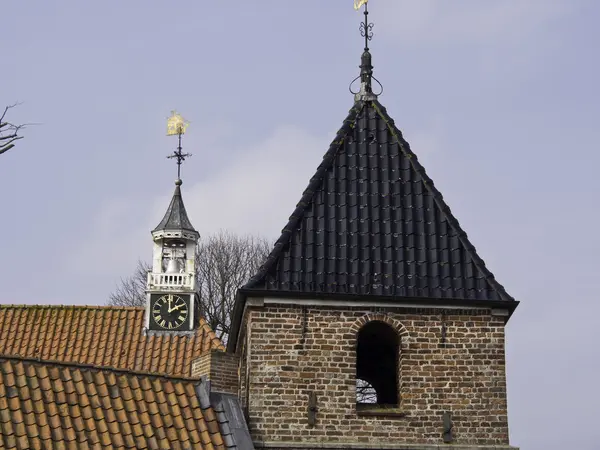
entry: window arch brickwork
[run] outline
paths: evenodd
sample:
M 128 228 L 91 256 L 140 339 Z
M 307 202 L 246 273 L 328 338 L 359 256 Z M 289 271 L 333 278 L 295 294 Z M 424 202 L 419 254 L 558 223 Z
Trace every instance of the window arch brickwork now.
M 402 386 L 401 369 L 402 354 L 408 347 L 408 332 L 402 323 L 383 313 L 369 313 L 359 318 L 351 327 L 353 333 L 356 363 L 356 375 L 357 403 L 371 403 L 391 405 L 396 405 L 400 403 Z M 367 335 L 361 335 L 364 329 Z M 375 354 L 379 356 L 370 356 Z
M 381 321 L 391 326 L 398 334 L 400 338 L 400 349 L 401 353 L 409 349 L 410 343 L 410 336 L 408 331 L 402 323 L 386 314 L 382 313 L 369 313 L 361 317 L 351 326 L 351 330 L 356 338 L 360 329 L 369 322 L 374 321 Z

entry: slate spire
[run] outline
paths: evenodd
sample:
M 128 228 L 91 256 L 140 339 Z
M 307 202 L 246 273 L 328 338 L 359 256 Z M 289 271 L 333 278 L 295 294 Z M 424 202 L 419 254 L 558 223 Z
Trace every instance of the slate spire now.
M 190 221 L 188 217 L 182 197 L 181 191 L 182 179 L 177 179 L 175 183 L 176 187 L 171 201 L 167 210 L 163 218 L 156 228 L 153 231 L 153 233 L 159 231 L 188 231 L 193 233 L 197 233 Z
M 384 108 L 377 100 L 361 101 L 355 103 L 309 184 L 264 266 L 245 286 L 245 290 L 273 291 L 301 294 L 373 296 L 377 297 L 445 299 L 487 301 L 514 301 L 487 268 L 423 167 Z

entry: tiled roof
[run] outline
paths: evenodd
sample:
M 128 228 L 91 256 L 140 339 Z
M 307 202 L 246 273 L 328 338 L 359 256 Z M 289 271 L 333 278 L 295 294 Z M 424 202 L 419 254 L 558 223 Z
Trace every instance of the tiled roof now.
M 50 306 L 0 305 L 0 355 L 18 355 L 31 358 L 115 367 L 121 369 L 152 372 L 177 376 L 190 376 L 191 361 L 210 349 L 223 349 L 224 347 L 205 321 L 200 319 L 199 328 L 193 333 L 182 335 L 144 333 L 144 308 L 84 306 Z
M 182 197 L 180 185 L 182 181 L 178 180 L 176 186 L 171 202 L 163 218 L 157 227 L 153 231 L 155 232 L 161 230 L 185 230 L 197 233 L 190 221 L 185 208 Z
M 13 358 L 0 357 L 0 449 L 122 449 L 126 448 L 147 449 L 221 449 L 236 448 L 229 424 L 223 412 L 211 405 L 208 395 L 202 392 L 203 386 L 199 380 L 163 377 L 148 374 Z
M 265 264 L 241 292 L 260 291 L 308 294 L 338 294 L 364 296 L 406 297 L 410 298 L 514 301 L 488 269 L 413 152 L 382 105 L 377 100 L 356 102 L 331 145 Z

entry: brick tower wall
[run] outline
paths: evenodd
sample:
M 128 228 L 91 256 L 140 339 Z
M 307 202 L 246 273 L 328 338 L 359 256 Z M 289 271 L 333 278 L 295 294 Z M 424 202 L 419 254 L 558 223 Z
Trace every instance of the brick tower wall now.
M 349 448 L 364 442 L 367 446 L 377 444 L 443 444 L 443 414 L 450 411 L 453 425 L 453 444 L 473 448 L 483 445 L 508 446 L 508 434 L 505 365 L 504 317 L 494 315 L 488 310 L 380 309 L 375 313 L 365 308 L 302 307 L 270 304 L 247 310 L 240 340 L 241 352 L 241 402 L 248 407 L 249 427 L 257 447 L 294 448 L 293 442 L 315 443 L 347 443 Z M 387 410 L 370 410 L 357 412 L 355 380 L 356 366 L 356 340 L 358 330 L 371 319 L 389 323 L 401 336 L 399 387 L 400 401 L 398 408 Z M 317 409 L 314 427 L 308 424 L 309 392 L 315 392 Z

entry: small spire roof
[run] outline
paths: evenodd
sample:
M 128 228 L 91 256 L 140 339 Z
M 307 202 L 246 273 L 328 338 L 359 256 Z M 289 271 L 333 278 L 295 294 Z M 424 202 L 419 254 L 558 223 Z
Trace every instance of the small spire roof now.
M 152 231 L 155 232 L 166 230 L 176 230 L 189 231 L 195 233 L 197 233 L 190 221 L 182 198 L 181 190 L 182 180 L 179 179 L 175 182 L 176 186 L 172 199 L 166 212 L 163 218 L 156 228 Z

